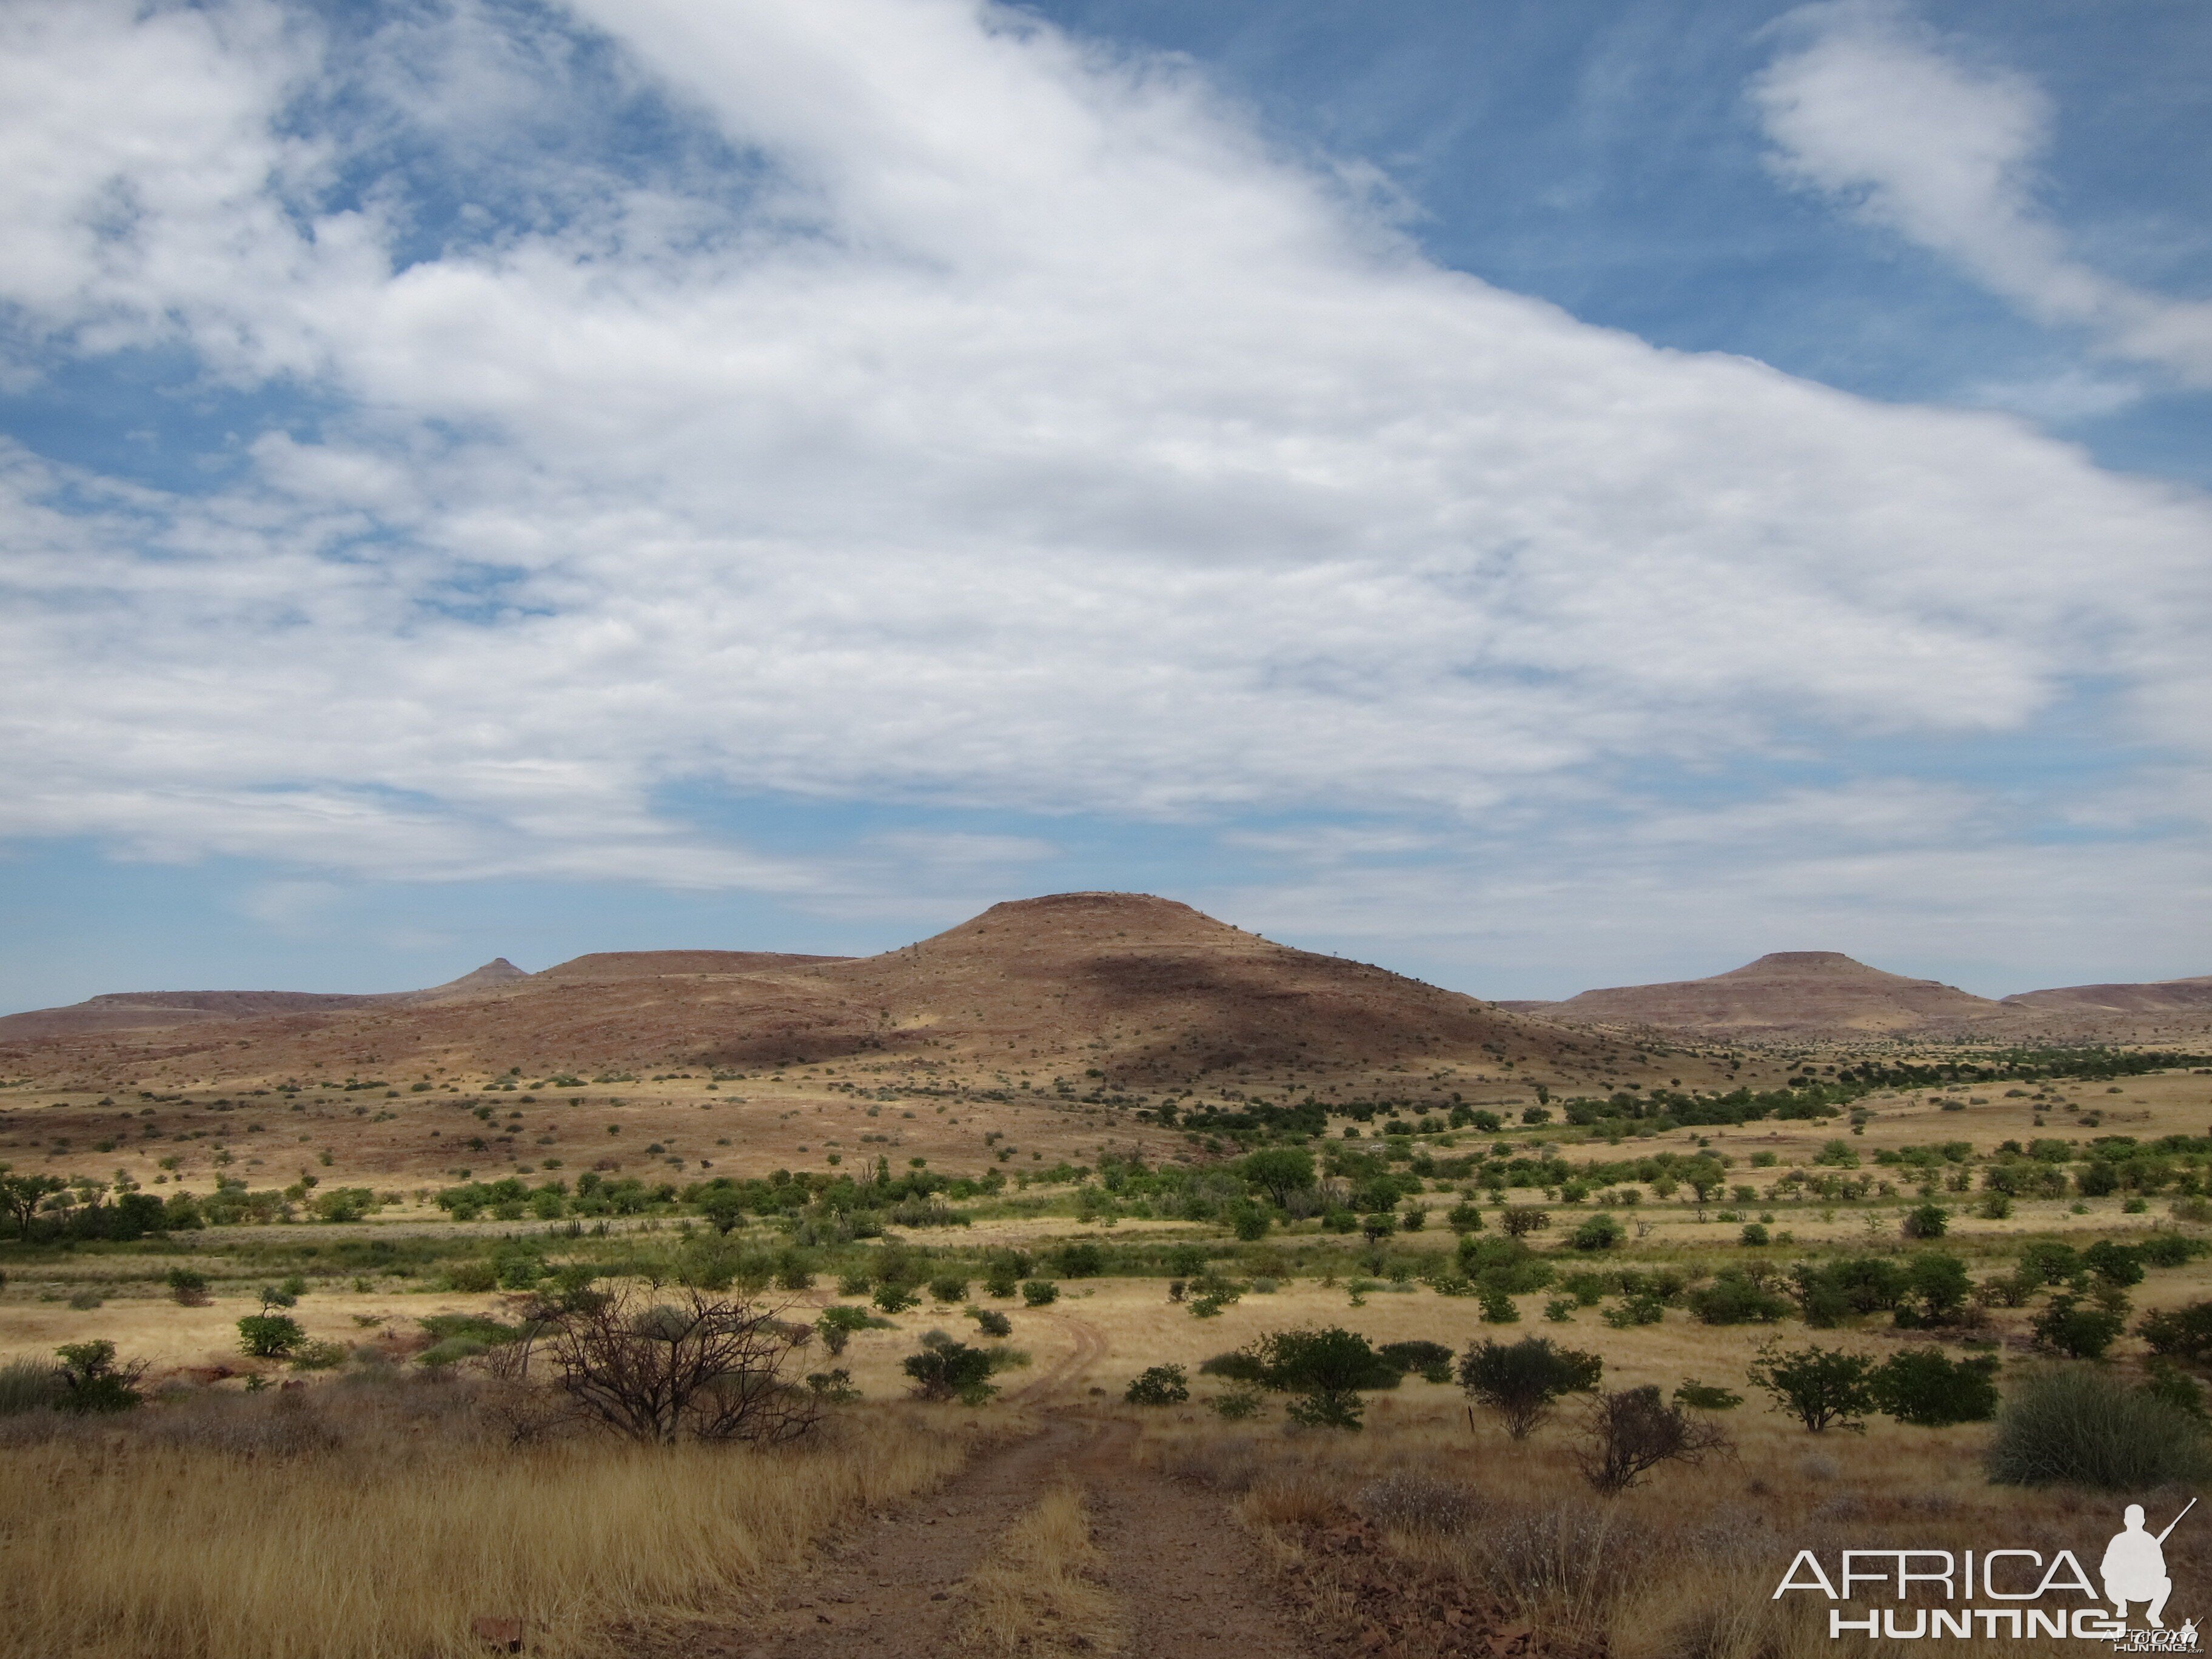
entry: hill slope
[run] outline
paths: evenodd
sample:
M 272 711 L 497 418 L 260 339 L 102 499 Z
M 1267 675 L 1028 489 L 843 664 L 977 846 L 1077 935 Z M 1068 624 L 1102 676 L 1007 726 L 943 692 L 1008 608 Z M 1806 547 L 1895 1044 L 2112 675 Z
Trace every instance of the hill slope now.
M 266 991 L 179 991 L 103 994 L 77 1004 L 0 1017 L 0 1045 L 106 1031 L 151 1030 L 284 1015 L 329 1014 L 361 1007 L 426 1002 L 501 988 L 532 976 L 501 957 L 453 981 L 422 990 L 374 994 L 324 994 Z
M 1889 974 L 1832 951 L 1769 953 L 1741 968 L 1702 980 L 1593 990 L 1560 1002 L 1533 1006 L 1545 1018 L 1580 1023 L 1639 1024 L 1716 1035 L 1802 1032 L 1870 1035 L 1959 1027 L 2002 1014 L 2000 1004 L 1937 982 Z
M 40 1074 L 275 1076 L 321 1069 L 614 1072 L 703 1066 L 747 1070 L 862 1056 L 974 1074 L 1036 1071 L 1127 1087 L 1180 1085 L 1213 1072 L 1318 1078 L 1428 1062 L 1546 1066 L 1589 1040 L 1369 965 L 1294 950 L 1234 929 L 1176 902 L 1137 894 L 1077 893 L 1005 903 L 931 939 L 875 957 L 853 959 L 723 951 L 605 952 L 460 994 L 368 999 L 341 1007 L 281 1008 L 213 1026 L 0 1036 L 0 1063 Z
M 2004 1007 L 2061 1014 L 2184 1015 L 2212 1013 L 2212 975 L 2154 982 L 2089 985 L 2054 988 L 2015 994 L 2001 1000 Z

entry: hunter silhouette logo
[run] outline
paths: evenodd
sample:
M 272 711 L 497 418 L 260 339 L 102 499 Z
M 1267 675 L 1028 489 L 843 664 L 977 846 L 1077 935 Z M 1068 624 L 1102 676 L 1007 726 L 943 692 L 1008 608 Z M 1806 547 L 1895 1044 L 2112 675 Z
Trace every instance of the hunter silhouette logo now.
M 1828 1608 L 1828 1634 L 1832 1640 L 1849 1633 L 1901 1640 L 1951 1638 L 2023 1641 L 2056 1637 L 2109 1643 L 2115 1651 L 2197 1653 L 2199 1631 L 2193 1619 L 2168 1629 L 2163 1618 L 2174 1587 L 2165 1561 L 2164 1543 L 2198 1501 L 2193 1498 L 2157 1534 L 2148 1531 L 2143 1505 L 2127 1505 L 2121 1531 L 2111 1536 L 2098 1566 L 2102 1597 L 2080 1558 L 2064 1547 L 2051 1554 L 2019 1547 L 1959 1551 L 1929 1548 L 1844 1549 L 1832 1576 L 1813 1550 L 1800 1550 L 1771 1595 L 1776 1601 L 1793 1592 L 1814 1592 L 1832 1603 L 1876 1603 L 1856 1616 L 1841 1605 Z M 2143 1625 L 2129 1624 L 2130 1607 L 2142 1607 Z
M 2124 1515 L 2124 1529 L 2112 1539 L 2101 1560 L 2100 1573 L 2107 1599 L 2112 1602 L 2118 1620 L 2125 1622 L 2130 1601 L 2148 1601 L 2145 1620 L 2152 1628 L 2163 1628 L 2162 1613 L 2173 1586 L 2165 1567 L 2162 1547 L 2166 1539 L 2197 1501 L 2193 1498 L 2166 1528 L 2154 1537 L 2144 1531 L 2145 1512 L 2141 1504 L 2129 1504 Z

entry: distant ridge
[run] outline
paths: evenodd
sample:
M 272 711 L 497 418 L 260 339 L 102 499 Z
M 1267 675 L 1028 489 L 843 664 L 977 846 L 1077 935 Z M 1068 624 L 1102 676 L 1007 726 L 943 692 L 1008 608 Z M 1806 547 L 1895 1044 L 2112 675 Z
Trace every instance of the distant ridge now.
M 1278 945 L 1173 901 L 1143 894 L 1078 892 L 1007 902 L 921 942 L 864 958 L 710 951 L 593 952 L 526 976 L 501 962 L 431 992 L 325 1002 L 301 1014 L 278 1008 L 250 1018 L 131 1032 L 82 1027 L 35 1033 L 22 1024 L 82 1008 L 0 1022 L 4 1061 L 98 1075 L 171 1066 L 282 1076 L 323 1066 L 507 1070 L 554 1062 L 580 1071 L 708 1066 L 745 1070 L 844 1059 L 985 1066 L 1017 1090 L 1057 1076 L 1089 1088 L 1157 1087 L 1287 1072 L 1318 1080 L 1448 1060 L 1502 1069 L 1604 1050 L 1552 1026 L 1376 967 Z
M 2212 975 L 2152 982 L 2096 984 L 2041 990 L 2012 995 L 2002 1000 L 2003 1006 L 2037 1012 L 2127 1015 L 2212 1014 Z
M 1552 1020 L 1578 1023 L 1638 1024 L 1719 1035 L 1826 1031 L 1873 1035 L 1953 1027 L 1986 1020 L 2004 1012 L 1998 1003 L 1942 983 L 1886 973 L 1834 951 L 1772 952 L 1741 967 L 1701 980 L 1592 990 L 1557 1003 L 1510 1005 Z
M 270 991 L 165 991 L 98 994 L 78 1004 L 0 1017 L 0 1042 L 37 1041 L 80 1033 L 160 1029 L 285 1015 L 325 1015 L 364 1007 L 425 1002 L 502 988 L 533 977 L 501 956 L 451 981 L 422 990 L 378 994 L 321 994 Z

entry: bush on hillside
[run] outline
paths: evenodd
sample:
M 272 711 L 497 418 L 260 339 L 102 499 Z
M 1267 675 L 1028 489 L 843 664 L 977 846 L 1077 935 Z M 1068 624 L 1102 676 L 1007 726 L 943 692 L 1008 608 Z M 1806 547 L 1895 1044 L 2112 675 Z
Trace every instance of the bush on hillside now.
M 2212 1358 L 2212 1301 L 2198 1301 L 2174 1310 L 2156 1311 L 2145 1316 L 2137 1332 L 2155 1353 L 2170 1358 L 2202 1364 Z
M 1686 1299 L 1692 1315 L 1705 1324 L 1717 1326 L 1774 1322 L 1792 1310 L 1790 1299 L 1766 1288 L 1738 1269 L 1722 1272 L 1709 1286 L 1690 1292 Z
M 259 1358 L 284 1358 L 305 1341 L 305 1332 L 295 1320 L 285 1315 L 264 1314 L 245 1316 L 237 1322 L 242 1351 L 251 1356 Z
M 915 1397 L 926 1401 L 940 1401 L 957 1399 L 967 1404 L 981 1404 L 996 1391 L 988 1381 L 994 1368 L 990 1353 L 956 1340 L 941 1332 L 933 1331 L 923 1336 L 921 1350 L 902 1360 L 902 1369 L 914 1382 Z
M 1779 1350 L 1771 1343 L 1759 1350 L 1757 1360 L 1747 1373 L 1751 1383 L 1771 1395 L 1780 1407 L 1798 1418 L 1810 1431 L 1823 1432 L 1833 1425 L 1854 1431 L 1863 1430 L 1863 1417 L 1873 1407 L 1871 1376 L 1874 1361 L 1866 1354 L 1809 1346 L 1801 1350 Z
M 1565 1395 L 1595 1390 L 1603 1371 L 1599 1356 L 1554 1345 L 1548 1338 L 1529 1337 L 1508 1345 L 1489 1339 L 1471 1346 L 1459 1362 L 1460 1384 L 1470 1397 L 1498 1415 L 1512 1439 L 1522 1439 L 1543 1421 Z
M 1991 1355 L 1953 1360 L 1939 1349 L 1929 1347 L 1899 1352 L 1875 1369 L 1870 1377 L 1871 1396 L 1875 1407 L 1901 1422 L 1932 1427 L 1989 1420 L 1997 1412 L 1998 1393 L 1994 1380 L 1999 1362 Z
M 1147 1406 L 1168 1406 L 1187 1402 L 1190 1395 L 1186 1376 L 1182 1366 L 1167 1364 L 1148 1367 L 1129 1382 L 1124 1395 L 1127 1403 Z
M 2036 1346 L 2050 1352 L 2078 1359 L 2100 1358 L 2124 1328 L 2124 1318 L 2120 1313 L 2093 1304 L 2084 1305 L 2069 1294 L 2057 1295 L 2032 1324 Z

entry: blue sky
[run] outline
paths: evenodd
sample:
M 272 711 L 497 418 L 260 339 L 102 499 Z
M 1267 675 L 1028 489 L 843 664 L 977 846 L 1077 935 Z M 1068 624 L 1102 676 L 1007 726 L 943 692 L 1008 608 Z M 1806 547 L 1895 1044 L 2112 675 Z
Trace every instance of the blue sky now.
M 533 969 L 587 949 L 696 945 L 861 951 L 903 943 L 1003 897 L 1082 886 L 1159 890 L 1268 934 L 1498 996 L 1717 971 L 1768 949 L 1829 947 L 1988 992 L 2212 969 L 2206 623 L 2212 608 L 2211 14 L 2184 4 L 1291 3 L 867 0 L 150 5 L 0 8 L 0 1008 L 142 986 L 390 989 L 447 978 L 499 953 Z

